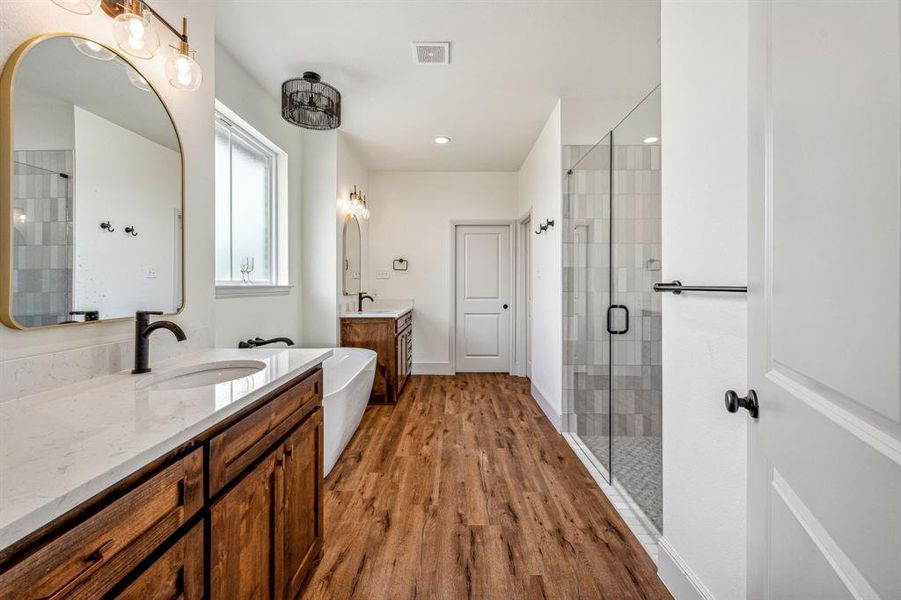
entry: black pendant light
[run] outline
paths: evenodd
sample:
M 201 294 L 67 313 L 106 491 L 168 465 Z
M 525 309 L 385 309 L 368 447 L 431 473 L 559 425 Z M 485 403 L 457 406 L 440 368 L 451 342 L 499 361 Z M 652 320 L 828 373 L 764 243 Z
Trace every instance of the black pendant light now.
M 286 80 L 282 86 L 282 114 L 283 118 L 294 125 L 308 129 L 319 130 L 331 130 L 340 126 L 341 116 L 341 93 L 332 86 L 322 82 L 319 75 L 313 72 L 305 72 L 301 78 Z

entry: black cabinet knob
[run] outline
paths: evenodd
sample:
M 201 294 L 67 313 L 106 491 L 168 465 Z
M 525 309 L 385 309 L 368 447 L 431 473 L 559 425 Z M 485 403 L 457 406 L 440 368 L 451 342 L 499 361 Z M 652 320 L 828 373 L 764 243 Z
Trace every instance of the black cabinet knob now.
M 503 309 L 508 309 L 508 304 L 503 304 Z
M 748 392 L 746 397 L 739 397 L 734 390 L 728 390 L 725 394 L 725 405 L 728 412 L 735 413 L 741 408 L 745 408 L 749 412 L 751 417 L 756 419 L 759 415 L 759 405 L 757 395 L 755 390 L 751 389 Z

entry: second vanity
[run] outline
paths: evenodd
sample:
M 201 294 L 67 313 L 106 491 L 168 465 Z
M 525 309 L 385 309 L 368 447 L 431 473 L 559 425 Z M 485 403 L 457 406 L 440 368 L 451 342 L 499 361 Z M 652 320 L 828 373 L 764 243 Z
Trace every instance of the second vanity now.
M 151 375 L 118 374 L 0 404 L 0 598 L 126 598 L 175 597 L 188 599 L 295 598 L 317 558 L 322 544 L 322 364 L 332 350 L 207 350 L 155 365 Z
M 377 355 L 377 367 L 370 399 L 372 404 L 396 404 L 397 400 L 404 388 L 412 372 L 413 354 L 413 338 L 412 334 L 413 308 L 410 304 L 399 303 L 396 307 L 391 305 L 360 311 L 347 311 L 342 313 L 340 327 L 342 346 L 365 348 L 375 351 Z

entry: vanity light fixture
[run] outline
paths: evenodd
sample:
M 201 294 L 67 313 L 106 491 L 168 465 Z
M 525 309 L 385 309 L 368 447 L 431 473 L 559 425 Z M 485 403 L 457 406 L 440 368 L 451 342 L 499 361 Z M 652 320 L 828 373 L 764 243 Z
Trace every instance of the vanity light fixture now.
M 183 17 L 183 25 L 182 36 L 177 46 L 173 46 L 175 52 L 167 58 L 165 65 L 165 71 L 170 83 L 174 88 L 190 91 L 195 91 L 200 87 L 202 80 L 202 72 L 200 67 L 193 58 L 193 53 L 190 49 L 187 40 L 187 19 Z
M 132 0 L 124 5 L 122 10 L 115 18 L 113 29 L 113 34 L 119 47 L 125 52 L 137 58 L 148 59 L 156 55 L 160 46 L 159 36 L 155 30 L 146 13 L 144 3 L 139 0 Z
M 448 137 L 443 135 L 439 135 L 434 138 L 434 141 L 436 144 L 443 145 L 449 144 L 451 140 L 452 139 Z
M 643 141 L 643 143 L 647 144 L 651 144 L 655 143 L 659 141 L 659 138 L 654 136 L 649 136 L 651 137 L 646 137 Z
M 181 33 L 156 12 L 148 3 L 141 0 L 51 0 L 56 4 L 74 13 L 84 15 L 91 14 L 98 5 L 102 7 L 104 13 L 114 19 L 113 35 L 119 47 L 128 54 L 137 58 L 148 59 L 152 58 L 158 53 L 160 46 L 160 39 L 151 17 L 171 32 L 178 40 L 178 44 L 173 46 L 174 52 L 168 57 L 164 66 L 167 77 L 171 85 L 179 90 L 196 91 L 202 83 L 202 71 L 189 47 L 187 32 L 187 19 L 183 17 Z M 88 56 L 101 60 L 111 60 L 114 56 L 106 57 L 107 50 L 95 42 L 87 40 L 73 42 L 80 51 Z M 142 77 L 137 78 L 129 74 L 130 81 L 140 89 L 152 89 Z
M 345 205 L 348 212 L 364 220 L 370 218 L 370 212 L 368 206 L 368 202 L 364 194 L 354 186 Z
M 72 43 L 79 52 L 93 59 L 103 61 L 111 61 L 117 56 L 111 51 L 94 41 L 82 38 L 71 38 Z
M 56 4 L 61 7 L 76 14 L 83 15 L 91 14 L 98 5 L 101 0 L 51 0 Z

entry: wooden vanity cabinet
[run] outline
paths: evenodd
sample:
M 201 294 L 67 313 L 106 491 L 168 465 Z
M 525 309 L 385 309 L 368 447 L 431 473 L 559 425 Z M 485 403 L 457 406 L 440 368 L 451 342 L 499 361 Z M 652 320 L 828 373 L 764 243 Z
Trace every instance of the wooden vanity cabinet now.
M 205 598 L 228 600 L 253 599 L 293 600 L 299 593 L 322 548 L 323 528 L 322 495 L 323 467 L 322 372 L 319 367 L 211 429 L 60 519 L 17 547 L 0 555 L 0 599 L 97 599 L 102 598 L 199 600 Z
M 180 538 L 146 569 L 126 584 L 126 588 L 114 596 L 120 600 L 202 600 L 204 596 L 204 540 L 203 523 L 198 523 L 188 532 Z
M 412 311 L 408 311 L 397 318 L 341 318 L 341 346 L 365 348 L 375 351 L 377 355 L 377 365 L 370 400 L 371 404 L 395 404 L 412 372 L 413 350 L 412 323 Z
M 262 598 L 277 600 L 291 600 L 297 595 L 321 548 L 322 534 L 321 484 L 322 478 L 322 412 L 319 408 L 214 503 L 210 511 L 211 523 L 211 599 Z

